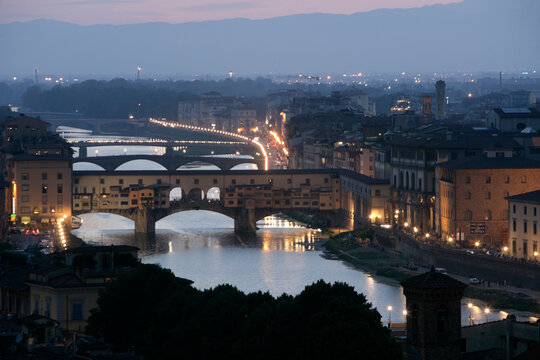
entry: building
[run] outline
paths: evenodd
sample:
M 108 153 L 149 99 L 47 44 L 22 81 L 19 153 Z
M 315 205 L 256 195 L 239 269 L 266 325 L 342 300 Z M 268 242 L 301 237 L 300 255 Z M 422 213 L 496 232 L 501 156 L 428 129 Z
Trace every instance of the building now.
M 510 92 L 510 103 L 512 107 L 525 107 L 534 106 L 536 103 L 536 96 L 534 92 L 530 91 L 520 90 L 522 91 L 514 91 Z
M 537 131 L 540 131 L 540 112 L 535 108 L 496 108 L 489 112 L 486 118 L 486 126 L 505 132 L 519 132 L 527 128 L 531 128 Z
M 539 260 L 539 253 L 540 235 L 538 231 L 538 221 L 540 218 L 540 190 L 529 192 L 507 197 L 508 203 L 508 254 L 512 256 L 535 261 Z M 536 186 L 540 187 L 540 183 Z
M 15 218 L 16 223 L 25 225 L 48 224 L 54 223 L 57 219 L 64 216 L 71 217 L 72 181 L 72 164 L 71 155 L 38 155 L 22 154 L 9 158 L 10 164 L 12 184 L 11 208 L 12 220 Z
M 31 269 L 27 283 L 30 293 L 30 306 L 33 313 L 45 316 L 56 321 L 66 330 L 73 330 L 84 331 L 91 309 L 96 307 L 100 290 L 103 290 L 108 282 L 137 263 L 137 248 L 129 246 L 97 246 L 95 247 L 84 247 L 69 249 L 65 252 L 66 265 L 56 265 L 40 269 Z
M 41 120 L 23 115 L 21 114 L 18 118 L 9 117 L 4 121 L 2 134 L 3 140 L 3 148 L 11 150 L 22 150 L 26 144 L 26 146 L 35 143 L 39 138 L 47 135 L 47 123 Z
M 540 323 L 518 322 L 513 315 L 509 315 L 505 320 L 493 321 L 471 326 L 461 328 L 462 343 L 464 355 L 462 359 L 477 359 L 480 357 L 474 355 L 482 354 L 484 359 L 503 360 L 515 359 L 519 356 L 540 343 Z M 537 358 L 539 357 L 530 357 L 530 359 Z
M 437 197 L 438 201 L 437 216 L 440 220 L 440 230 L 443 240 L 454 239 L 464 246 L 501 247 L 507 245 L 508 237 L 508 208 L 507 197 L 538 189 L 540 182 L 540 162 L 518 157 L 480 157 L 476 156 L 449 161 L 437 164 Z
M 433 266 L 431 271 L 408 279 L 401 282 L 406 300 L 407 338 L 407 359 L 416 360 L 437 360 L 441 359 L 454 360 L 460 359 L 461 353 L 461 301 L 466 285 L 448 276 L 435 271 Z
M 435 116 L 439 119 L 444 119 L 446 116 L 446 103 L 447 101 L 445 91 L 446 87 L 446 83 L 444 81 L 440 80 L 435 83 L 436 93 Z

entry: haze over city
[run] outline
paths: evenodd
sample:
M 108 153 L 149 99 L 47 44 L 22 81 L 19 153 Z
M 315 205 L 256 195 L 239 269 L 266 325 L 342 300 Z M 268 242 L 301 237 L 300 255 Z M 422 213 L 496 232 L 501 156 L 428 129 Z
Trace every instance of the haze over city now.
M 540 0 L 17 0 L 0 0 L 0 331 L 0 359 L 73 360 L 279 359 L 446 360 L 540 360 Z
M 322 76 L 340 74 L 373 73 L 428 72 L 531 71 L 540 68 L 540 26 L 535 15 L 540 12 L 540 2 L 532 0 L 466 0 L 447 4 L 428 5 L 434 2 L 362 2 L 359 6 L 352 2 L 337 2 L 339 10 L 326 2 L 294 7 L 287 2 L 268 3 L 269 10 L 250 16 L 238 5 L 247 3 L 220 3 L 205 17 L 185 12 L 185 18 L 160 20 L 152 17 L 152 12 L 136 19 L 123 8 L 148 6 L 149 2 L 62 2 L 62 11 L 54 16 L 42 10 L 42 2 L 31 3 L 37 8 L 29 12 L 29 18 L 17 17 L 16 8 L 25 2 L 11 2 L 3 4 L 0 46 L 22 56 L 12 56 L 0 58 L 0 74 L 6 78 L 26 74 L 32 75 L 35 67 L 44 74 L 87 75 L 102 77 L 126 76 L 133 73 L 138 66 L 143 68 L 143 77 L 210 75 L 225 75 L 230 71 L 245 76 L 276 74 L 286 75 L 306 73 Z M 228 12 L 218 11 L 225 4 L 236 4 L 237 8 Z M 409 8 L 357 12 L 386 6 Z M 66 11 L 76 8 L 72 16 Z M 27 22 L 10 22 L 21 19 Z

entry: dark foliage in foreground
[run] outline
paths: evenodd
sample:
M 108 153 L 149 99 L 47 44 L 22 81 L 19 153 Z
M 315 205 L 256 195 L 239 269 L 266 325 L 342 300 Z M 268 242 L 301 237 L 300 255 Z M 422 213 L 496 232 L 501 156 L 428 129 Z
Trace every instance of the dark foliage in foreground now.
M 298 296 L 283 295 L 277 298 L 262 292 L 245 294 L 229 284 L 202 291 L 193 288 L 190 281 L 177 278 L 168 270 L 155 265 L 140 265 L 135 271 L 123 275 L 109 285 L 98 300 L 99 307 L 95 309 L 89 319 L 88 333 L 103 336 L 121 351 L 134 346 L 137 352 L 147 355 L 150 359 L 189 359 L 193 358 L 250 359 L 328 359 L 351 358 L 384 360 L 401 358 L 398 347 L 381 324 L 381 316 L 367 301 L 350 286 L 343 283 L 327 284 L 323 280 L 306 287 Z

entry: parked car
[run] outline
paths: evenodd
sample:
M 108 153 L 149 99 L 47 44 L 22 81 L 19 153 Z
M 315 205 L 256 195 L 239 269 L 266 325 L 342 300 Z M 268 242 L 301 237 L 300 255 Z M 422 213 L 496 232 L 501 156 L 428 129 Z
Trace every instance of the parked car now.
M 444 268 L 435 268 L 435 271 L 442 274 L 446 275 L 448 274 L 446 269 Z
M 480 284 L 480 280 L 478 278 L 471 276 L 470 275 L 469 282 L 469 283 L 474 284 Z

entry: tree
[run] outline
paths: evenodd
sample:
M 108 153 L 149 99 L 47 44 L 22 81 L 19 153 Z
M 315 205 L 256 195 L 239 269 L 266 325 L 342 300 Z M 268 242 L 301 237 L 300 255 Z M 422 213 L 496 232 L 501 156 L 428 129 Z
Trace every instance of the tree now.
M 88 331 L 95 334 L 101 334 L 119 348 L 125 349 L 134 344 L 137 351 L 153 359 L 205 358 L 264 359 L 325 359 L 332 358 L 397 359 L 401 357 L 398 347 L 381 323 L 381 316 L 366 300 L 365 296 L 356 292 L 351 286 L 343 283 L 328 284 L 322 280 L 307 287 L 297 296 L 283 295 L 277 298 L 262 292 L 246 294 L 227 284 L 201 291 L 193 288 L 188 280 L 178 279 L 169 271 L 154 265 L 141 265 L 135 272 L 121 276 L 108 286 L 97 302 L 99 306 L 90 316 Z

